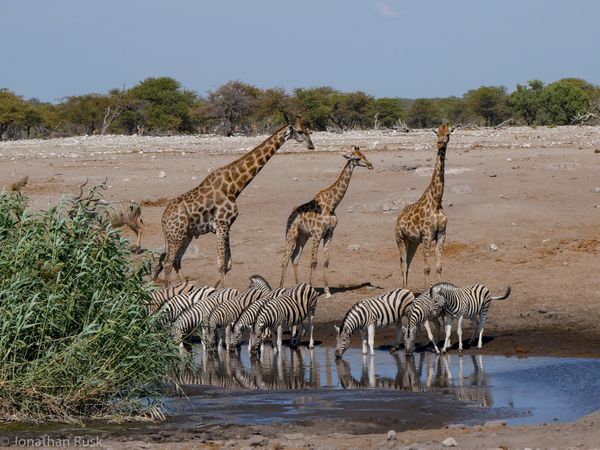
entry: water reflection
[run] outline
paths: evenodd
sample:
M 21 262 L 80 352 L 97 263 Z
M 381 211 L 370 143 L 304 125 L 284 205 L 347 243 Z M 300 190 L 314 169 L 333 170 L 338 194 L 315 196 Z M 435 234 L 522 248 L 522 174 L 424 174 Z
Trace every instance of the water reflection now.
M 345 354 L 346 358 L 335 360 L 331 348 L 320 348 L 309 350 L 305 348 L 289 349 L 276 353 L 267 345 L 264 351 L 256 357 L 249 357 L 245 351 L 233 352 L 206 353 L 199 347 L 193 349 L 195 368 L 184 370 L 179 381 L 184 385 L 212 386 L 225 389 L 288 390 L 329 388 L 338 389 L 378 389 L 417 392 L 440 392 L 453 395 L 457 399 L 484 407 L 492 407 L 492 396 L 487 382 L 482 355 L 439 355 L 424 352 L 407 358 L 403 352 L 390 355 L 383 351 L 374 356 L 366 356 L 352 350 Z

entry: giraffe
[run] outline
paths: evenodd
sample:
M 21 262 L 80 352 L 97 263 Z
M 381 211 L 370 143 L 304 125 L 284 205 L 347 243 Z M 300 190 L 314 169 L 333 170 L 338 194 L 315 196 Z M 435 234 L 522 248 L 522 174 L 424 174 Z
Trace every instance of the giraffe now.
M 395 230 L 396 240 L 400 254 L 400 260 L 403 278 L 403 287 L 406 288 L 408 283 L 408 274 L 411 262 L 419 244 L 423 243 L 425 283 L 427 287 L 430 273 L 429 257 L 432 240 L 436 242 L 436 271 L 439 281 L 441 281 L 442 263 L 442 250 L 446 235 L 447 217 L 442 208 L 442 201 L 444 186 L 444 173 L 445 155 L 450 135 L 455 129 L 449 128 L 448 124 L 442 124 L 437 131 L 437 156 L 431 182 L 417 202 L 409 205 L 402 209 L 398 216 Z
M 298 262 L 306 242 L 312 237 L 312 248 L 309 283 L 312 283 L 312 275 L 317 263 L 318 245 L 323 241 L 324 254 L 323 267 L 324 288 L 327 299 L 332 297 L 327 280 L 327 272 L 329 264 L 329 246 L 338 220 L 334 211 L 343 198 L 348 187 L 353 171 L 356 166 L 366 167 L 371 170 L 373 166 L 362 153 L 359 148 L 355 146 L 350 156 L 342 155 L 347 161 L 336 182 L 329 187 L 321 191 L 309 202 L 295 208 L 288 219 L 286 230 L 286 245 L 282 262 L 282 271 L 280 283 L 281 288 L 284 283 L 286 270 L 290 259 L 292 260 L 295 282 L 298 283 Z
M 230 228 L 236 219 L 238 214 L 236 199 L 278 149 L 289 139 L 305 143 L 308 149 L 315 149 L 308 129 L 298 115 L 293 122 L 280 128 L 271 136 L 252 150 L 230 164 L 214 170 L 195 188 L 169 201 L 162 216 L 162 225 L 165 242 L 165 250 L 160 257 L 153 278 L 156 279 L 164 267 L 165 286 L 169 285 L 171 270 L 174 268 L 180 280 L 181 259 L 192 239 L 211 232 L 217 235 L 218 268 L 219 276 L 215 286 L 225 285 L 225 275 L 232 267 L 229 237 Z

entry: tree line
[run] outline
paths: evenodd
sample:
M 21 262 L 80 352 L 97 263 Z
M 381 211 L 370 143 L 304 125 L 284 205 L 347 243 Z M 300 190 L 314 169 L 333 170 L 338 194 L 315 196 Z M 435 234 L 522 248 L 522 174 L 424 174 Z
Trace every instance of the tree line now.
M 468 91 L 461 97 L 403 99 L 390 97 L 376 98 L 360 91 L 342 92 L 330 87 L 297 88 L 290 92 L 278 87 L 264 89 L 239 81 L 230 81 L 203 96 L 185 88 L 175 79 L 168 77 L 154 77 L 145 79 L 130 89 L 115 89 L 103 94 L 93 93 L 66 97 L 57 103 L 42 102 L 36 99 L 26 99 L 7 89 L 0 89 L 0 139 L 44 138 L 88 134 L 150 134 L 154 135 L 212 133 L 225 135 L 266 133 L 287 122 L 296 114 L 300 114 L 313 130 L 345 131 L 352 129 L 396 128 L 405 130 L 435 126 L 442 122 L 469 124 L 476 126 L 497 126 L 508 122 L 529 125 L 563 125 L 583 123 L 597 123 L 600 112 L 600 87 L 578 78 L 566 78 L 547 84 L 539 80 L 532 80 L 509 93 L 504 86 L 484 86 Z

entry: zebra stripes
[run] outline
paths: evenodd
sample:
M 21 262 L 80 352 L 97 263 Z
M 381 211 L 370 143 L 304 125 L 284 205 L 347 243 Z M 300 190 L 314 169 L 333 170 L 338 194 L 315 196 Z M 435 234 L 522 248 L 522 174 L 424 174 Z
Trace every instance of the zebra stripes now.
M 188 293 L 195 289 L 194 285 L 186 281 L 171 287 L 150 292 L 150 300 L 146 304 L 146 308 L 149 315 L 154 313 L 159 310 L 162 305 L 175 296 Z
M 176 341 L 181 342 L 184 337 L 190 334 L 205 323 L 209 315 L 217 305 L 238 295 L 238 290 L 231 288 L 225 288 L 212 293 L 201 301 L 194 304 L 179 315 L 172 325 L 171 330 L 171 334 Z
M 305 318 L 308 318 L 310 330 L 309 348 L 314 348 L 313 331 L 314 326 L 313 321 L 317 303 L 317 291 L 311 286 L 303 282 L 290 290 L 290 292 L 273 299 L 265 304 L 258 314 L 256 321 L 252 330 L 250 340 L 252 353 L 257 353 L 263 342 L 265 330 L 271 329 L 274 347 L 277 351 L 281 351 L 283 328 L 298 325 L 298 329 L 296 334 L 292 340 L 292 346 L 296 346 L 302 333 L 302 323 Z
M 215 340 L 217 333 L 224 331 L 225 335 L 224 339 L 227 350 L 230 350 L 230 342 L 231 326 L 239 317 L 246 308 L 253 303 L 269 293 L 269 289 L 263 286 L 259 288 L 253 287 L 247 289 L 238 295 L 223 302 L 214 308 L 208 317 L 205 338 L 205 342 L 208 349 L 213 349 L 216 343 Z
M 177 295 L 166 302 L 160 309 L 158 313 L 160 316 L 160 323 L 163 325 L 174 322 L 182 312 L 211 295 L 217 290 L 212 287 L 205 286 L 184 294 Z
M 508 286 L 504 294 L 497 297 L 492 297 L 489 289 L 485 286 L 479 284 L 463 288 L 459 288 L 449 283 L 439 283 L 430 287 L 429 294 L 432 298 L 439 297 L 439 301 L 443 302 L 443 312 L 445 316 L 445 341 L 441 352 L 445 352 L 450 346 L 450 337 L 453 317 L 458 319 L 457 328 L 457 333 L 459 341 L 459 351 L 463 350 L 462 341 L 462 322 L 464 318 L 472 320 L 473 326 L 472 336 L 469 342 L 472 346 L 475 342 L 477 334 L 479 335 L 477 348 L 482 348 L 482 337 L 485 323 L 490 305 L 492 300 L 502 300 L 507 298 L 511 292 L 511 287 Z
M 239 347 L 241 343 L 243 332 L 253 326 L 259 313 L 262 308 L 268 301 L 281 295 L 289 289 L 283 288 L 276 288 L 267 295 L 251 303 L 241 314 L 234 324 L 231 337 L 231 347 Z
M 340 358 L 350 345 L 350 338 L 356 330 L 360 331 L 363 350 L 363 354 L 367 354 L 367 341 L 364 334 L 367 334 L 370 354 L 374 355 L 374 335 L 376 327 L 385 327 L 393 324 L 397 324 L 397 341 L 395 345 L 399 345 L 402 330 L 401 319 L 407 312 L 408 308 L 414 300 L 414 295 L 408 289 L 396 289 L 372 298 L 363 299 L 350 308 L 343 320 L 340 327 L 335 327 L 337 335 L 335 357 Z
M 437 319 L 443 314 L 443 307 L 444 303 L 439 296 L 432 298 L 428 290 L 420 294 L 413 302 L 409 309 L 408 316 L 408 323 L 404 339 L 406 352 L 409 356 L 414 350 L 414 342 L 418 328 L 422 325 L 425 327 L 428 337 L 432 343 L 436 353 L 440 353 L 430 327 L 430 320 L 434 320 L 437 326 L 438 336 L 440 329 Z

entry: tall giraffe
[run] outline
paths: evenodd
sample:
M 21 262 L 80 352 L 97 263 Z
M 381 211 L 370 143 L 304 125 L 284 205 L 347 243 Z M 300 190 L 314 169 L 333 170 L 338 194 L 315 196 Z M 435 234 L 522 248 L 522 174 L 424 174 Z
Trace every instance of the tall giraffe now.
M 322 239 L 324 249 L 323 274 L 326 298 L 331 297 L 327 277 L 327 272 L 329 264 L 329 246 L 338 220 L 334 211 L 343 198 L 348 187 L 353 171 L 356 166 L 366 167 L 371 170 L 373 167 L 356 145 L 350 156 L 342 155 L 347 161 L 336 182 L 329 187 L 321 191 L 309 202 L 295 208 L 288 219 L 286 230 L 286 246 L 282 262 L 282 271 L 280 283 L 280 288 L 284 285 L 285 274 L 290 258 L 293 265 L 295 280 L 298 284 L 298 262 L 305 244 L 312 237 L 312 248 L 309 283 L 312 283 L 312 275 L 317 263 L 318 248 Z
M 448 124 L 442 124 L 437 131 L 437 158 L 430 183 L 418 201 L 405 207 L 398 215 L 395 231 L 396 240 L 400 254 L 400 260 L 403 277 L 403 287 L 406 288 L 408 283 L 408 274 L 411 262 L 419 244 L 423 243 L 425 284 L 427 286 L 430 273 L 429 257 L 432 240 L 436 242 L 436 271 L 439 281 L 441 281 L 442 263 L 442 250 L 446 234 L 447 217 L 442 208 L 442 201 L 444 186 L 444 168 L 446 151 L 450 135 L 455 128 L 450 129 Z
M 218 266 L 219 276 L 216 285 L 225 284 L 225 275 L 232 266 L 229 238 L 229 231 L 238 214 L 236 199 L 278 149 L 290 138 L 300 142 L 305 142 L 308 149 L 314 149 L 309 131 L 298 115 L 294 122 L 280 128 L 271 136 L 248 153 L 229 164 L 213 171 L 195 188 L 169 201 L 162 217 L 162 226 L 165 239 L 165 252 L 161 255 L 154 275 L 155 280 L 163 268 L 164 260 L 165 284 L 169 285 L 171 270 L 174 268 L 180 278 L 181 259 L 192 239 L 211 232 L 217 235 Z

